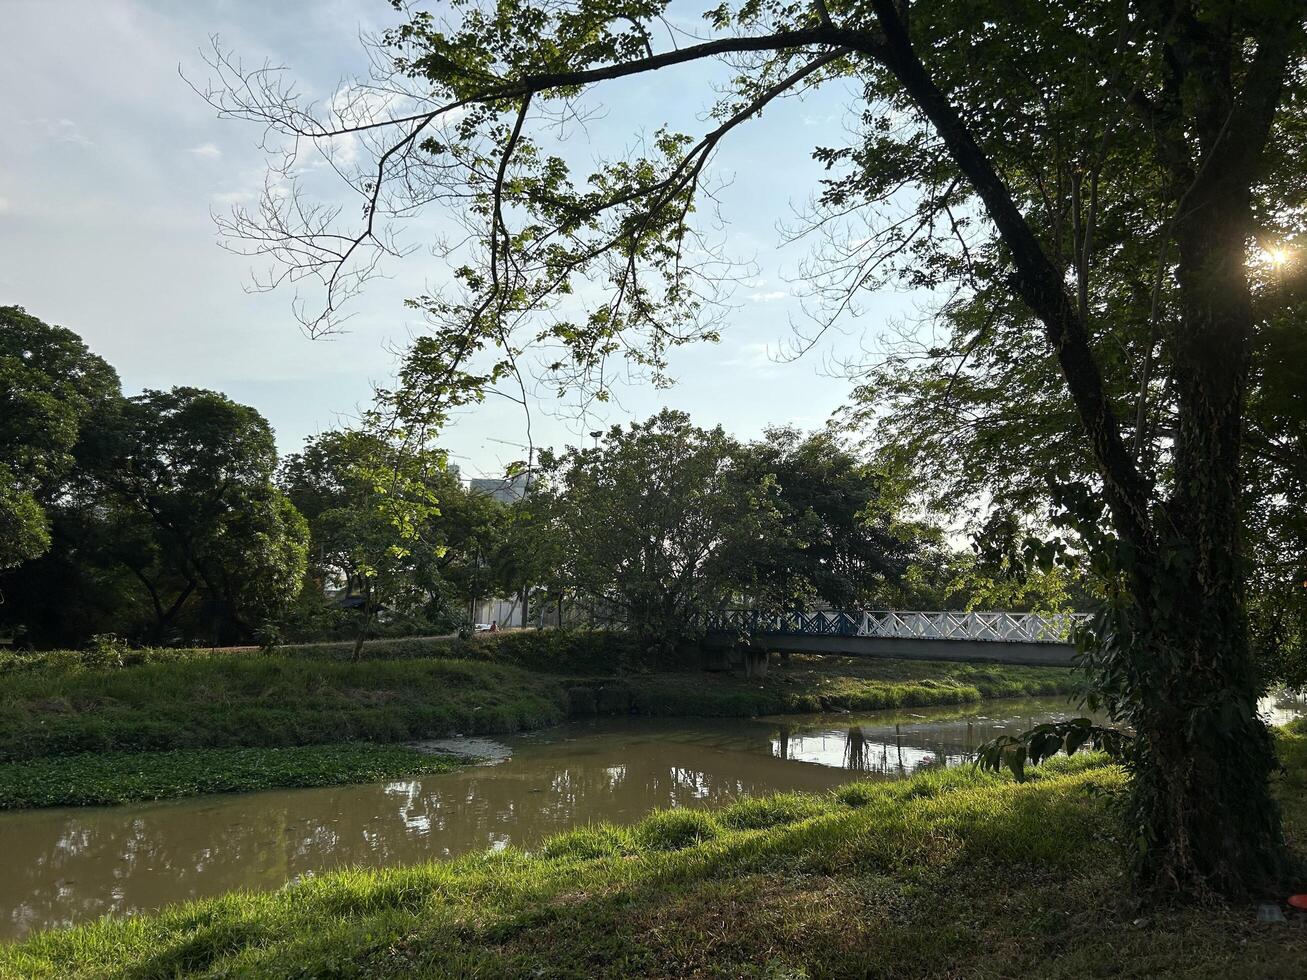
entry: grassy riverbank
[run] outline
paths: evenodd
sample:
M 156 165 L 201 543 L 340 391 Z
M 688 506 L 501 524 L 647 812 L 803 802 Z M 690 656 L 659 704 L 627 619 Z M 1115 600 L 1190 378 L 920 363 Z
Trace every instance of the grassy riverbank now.
M 496 734 L 543 727 L 572 716 L 636 714 L 741 717 L 763 714 L 958 704 L 994 697 L 1049 695 L 1069 690 L 1074 676 L 1064 669 L 837 658 L 797 658 L 760 679 L 698 670 L 577 672 L 577 663 L 593 665 L 594 656 L 559 660 L 558 671 L 482 659 L 448 659 L 408 654 L 356 663 L 332 658 L 251 652 L 217 655 L 169 651 L 121 665 L 107 665 L 47 654 L 35 665 L 7 671 L 0 687 L 0 762 L 94 751 L 152 751 L 186 748 L 287 746 L 358 740 L 389 742 L 451 734 Z M 496 653 L 494 642 L 479 645 Z
M 339 785 L 453 771 L 460 764 L 453 758 L 436 756 L 399 745 L 360 742 L 347 744 L 245 749 L 198 749 L 135 753 L 113 752 L 50 757 L 0 764 L 0 810 L 59 806 L 104 805 L 222 793 L 249 792 L 268 789 Z
M 270 747 L 362 740 L 388 743 L 455 732 L 474 734 L 509 732 L 552 725 L 566 718 L 566 694 L 557 679 L 498 664 L 437 660 L 368 661 L 360 664 L 254 655 L 141 664 L 133 667 L 53 669 L 9 674 L 0 687 L 0 762 L 94 751 L 155 751 L 181 748 Z
M 43 934 L 0 952 L 0 974 L 11 976 L 683 977 L 952 976 L 1297 977 L 1307 954 L 1307 923 L 1257 927 L 1251 907 L 1138 911 L 1128 900 L 1114 829 L 1112 798 L 1124 786 L 1121 772 L 1092 757 L 1045 764 L 1025 786 L 966 768 L 931 773 L 898 783 L 852 784 L 827 797 L 792 795 L 746 801 L 715 811 L 658 812 L 631 828 L 593 827 L 554 838 L 532 855 L 515 850 L 403 869 L 328 875 L 264 894 L 234 894 L 145 916 Z M 1300 734 L 1282 739 L 1289 774 L 1280 787 L 1292 837 L 1301 846 L 1307 828 L 1307 740 Z
M 610 682 L 603 694 L 608 704 L 621 704 L 623 688 L 629 692 L 632 713 L 656 715 L 691 715 L 707 717 L 743 717 L 771 714 L 854 711 L 964 704 L 984 699 L 1062 694 L 1072 692 L 1077 677 L 1068 669 L 847 658 L 795 657 L 787 664 L 773 666 L 764 678 L 746 678 L 736 675 L 698 672 L 676 672 L 631 676 Z
M 338 754 L 342 782 L 375 778 L 362 756 L 358 768 L 344 762 L 349 745 L 394 743 L 457 733 L 487 735 L 542 728 L 576 716 L 621 715 L 744 717 L 767 714 L 964 704 L 984 698 L 1050 694 L 1068 690 L 1074 676 L 1066 669 L 799 657 L 759 678 L 689 669 L 653 671 L 618 638 L 593 633 L 557 634 L 516 633 L 488 639 L 391 641 L 357 664 L 341 658 L 332 646 L 276 652 L 128 651 L 107 658 L 101 653 L 57 652 L 24 659 L 7 654 L 0 686 L 0 807 L 103 802 L 277 786 L 318 785 L 323 769 L 313 760 Z M 279 749 L 313 746 L 318 755 L 246 756 L 238 768 L 220 767 L 202 782 L 200 756 L 169 756 L 164 753 L 224 749 Z

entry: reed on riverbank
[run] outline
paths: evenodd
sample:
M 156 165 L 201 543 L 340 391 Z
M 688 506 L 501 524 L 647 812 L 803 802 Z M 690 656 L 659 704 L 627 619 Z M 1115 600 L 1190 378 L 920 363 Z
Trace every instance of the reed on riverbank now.
M 448 863 L 327 875 L 265 894 L 233 894 L 144 916 L 46 933 L 0 951 L 0 974 L 17 977 L 162 976 L 553 977 L 796 976 L 1296 977 L 1307 954 L 1307 923 L 1258 927 L 1251 907 L 1161 909 L 1141 918 L 1126 889 L 1113 801 L 1124 785 L 1124 774 L 1097 756 L 1047 762 L 1023 785 L 967 768 L 932 772 L 896 783 L 850 784 L 827 796 L 782 795 L 708 811 L 661 811 L 628 828 L 598 825 L 556 837 L 531 854 L 511 849 Z M 1279 785 L 1290 835 L 1299 846 L 1307 829 L 1307 738 L 1298 732 L 1281 738 L 1287 773 Z

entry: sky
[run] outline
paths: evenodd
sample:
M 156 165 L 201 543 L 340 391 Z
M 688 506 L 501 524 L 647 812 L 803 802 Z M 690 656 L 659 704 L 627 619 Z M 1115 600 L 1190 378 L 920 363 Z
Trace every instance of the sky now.
M 389 265 L 355 302 L 344 332 L 327 339 L 308 339 L 291 313 L 291 292 L 251 292 L 252 260 L 222 250 L 212 214 L 252 200 L 267 173 L 257 125 L 219 118 L 186 82 L 204 83 L 212 73 L 201 57 L 215 35 L 246 62 L 285 64 L 308 94 L 329 100 L 342 80 L 367 66 L 358 34 L 390 25 L 396 16 L 384 0 L 0 0 L 0 266 L 0 305 L 18 304 L 43 320 L 69 327 L 118 369 L 127 392 L 184 385 L 216 389 L 261 411 L 272 422 L 282 452 L 297 450 L 308 436 L 347 423 L 393 375 L 397 354 L 423 325 L 403 301 L 447 282 L 449 267 L 424 249 Z M 851 384 L 832 370 L 832 361 L 872 348 L 887 328 L 914 313 L 913 297 L 887 292 L 873 295 L 807 356 L 784 364 L 775 359 L 806 321 L 798 281 L 808 245 L 784 245 L 780 227 L 807 203 L 820 173 L 810 151 L 845 140 L 847 93 L 835 88 L 779 106 L 738 130 L 716 159 L 725 250 L 755 267 L 726 312 L 721 343 L 680 349 L 671 358 L 676 387 L 660 391 L 640 382 L 620 389 L 602 414 L 583 417 L 548 398 L 533 399 L 531 431 L 535 445 L 577 444 L 589 430 L 648 416 L 664 406 L 687 411 L 695 421 L 751 439 L 773 424 L 817 428 L 847 399 Z M 598 116 L 566 144 L 572 160 L 612 154 L 669 120 L 698 132 L 711 97 L 712 69 L 688 67 L 615 83 L 594 93 Z M 466 475 L 498 475 L 506 462 L 522 458 L 526 429 L 520 407 L 494 399 L 458 415 L 439 440 Z M 436 213 L 404 233 L 415 246 L 443 217 Z

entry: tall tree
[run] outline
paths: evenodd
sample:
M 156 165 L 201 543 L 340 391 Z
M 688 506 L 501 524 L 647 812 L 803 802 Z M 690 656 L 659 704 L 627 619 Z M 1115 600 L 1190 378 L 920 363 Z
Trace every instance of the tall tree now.
M 774 530 L 755 552 L 750 592 L 754 600 L 788 609 L 819 599 L 838 608 L 886 601 L 920 550 L 912 527 L 898 521 L 897 509 L 881 475 L 844 448 L 828 432 L 805 436 L 795 428 L 772 428 L 760 441 L 746 445 L 741 454 L 743 469 L 775 484 L 774 504 L 781 516 Z
M 354 660 L 360 659 L 365 641 L 374 631 L 379 614 L 386 610 L 399 611 L 421 606 L 429 596 L 433 584 L 428 573 L 441 548 L 425 535 L 438 511 L 433 482 L 444 469 L 444 455 L 432 450 L 412 449 L 376 424 L 367 424 L 359 429 L 328 432 L 307 441 L 304 451 L 284 460 L 281 481 L 290 497 L 310 521 L 312 562 L 323 572 L 323 581 L 341 588 L 340 600 L 351 611 L 354 622 Z
M 741 464 L 742 448 L 719 428 L 699 429 L 682 413 L 665 410 L 645 422 L 610 429 L 594 448 L 573 448 L 560 455 L 543 453 L 544 492 L 552 497 L 550 511 L 560 528 L 574 590 L 604 613 L 623 622 L 647 640 L 672 643 L 695 632 L 696 614 L 719 604 L 735 594 L 757 548 L 780 529 L 773 480 L 750 472 Z
M 297 594 L 305 570 L 307 536 L 304 520 L 272 483 L 277 458 L 271 428 L 258 412 L 212 391 L 176 387 L 170 391 L 150 391 L 123 401 L 96 421 L 86 438 L 85 469 L 94 499 L 93 508 L 109 529 L 97 536 L 104 549 L 98 560 L 127 568 L 148 597 L 153 641 L 165 641 L 187 612 L 202 636 L 244 638 Z M 201 599 L 208 609 L 195 609 Z
M 475 617 L 477 603 L 487 597 L 511 594 L 515 585 L 506 580 L 504 560 L 511 517 L 508 506 L 487 493 L 475 492 L 455 479 L 443 498 L 439 517 L 430 523 L 429 532 L 444 548 L 436 564 L 439 573 L 448 584 L 458 607 L 456 621 L 465 626 Z
M 230 83 L 213 96 L 222 109 L 332 150 L 340 135 L 362 135 L 375 154 L 352 184 L 364 201 L 364 227 L 347 231 L 292 191 L 227 224 L 234 237 L 320 278 L 327 294 L 313 325 L 325 326 L 390 245 L 385 221 L 435 200 L 463 202 L 472 234 L 455 268 L 459 290 L 419 299 L 434 329 L 416 344 L 409 378 L 427 404 L 462 397 L 516 371 L 525 347 L 540 338 L 570 352 L 554 364 L 563 380 L 606 384 L 605 359 L 619 351 L 659 373 L 669 346 L 711 334 L 712 264 L 700 247 L 694 209 L 709 156 L 737 127 L 783 96 L 838 78 L 852 81 L 862 131 L 852 144 L 816 151 L 832 170 L 818 201 L 818 219 L 836 222 L 828 265 L 814 279 L 836 316 L 856 292 L 895 272 L 910 283 L 1010 295 L 1029 338 L 1005 351 L 1023 365 L 1052 357 L 1068 411 L 1055 433 L 1088 462 L 1093 481 L 1063 499 L 1115 596 L 1095 635 L 1101 692 L 1116 714 L 1135 727 L 1130 808 L 1140 880 L 1162 890 L 1192 895 L 1257 887 L 1284 867 L 1280 821 L 1267 784 L 1275 763 L 1270 737 L 1258 715 L 1244 599 L 1244 435 L 1256 312 L 1248 264 L 1252 244 L 1298 213 L 1302 180 L 1300 106 L 1304 80 L 1304 2 L 1057 0 L 995 6 L 959 0 L 723 4 L 705 12 L 707 36 L 663 41 L 665 2 L 455 3 L 443 19 L 417 10 L 382 41 L 393 72 L 380 99 L 360 90 L 336 118 L 321 120 L 269 71 L 242 74 L 230 60 L 214 62 Z M 709 130 L 698 138 L 659 130 L 643 151 L 574 179 L 566 161 L 533 136 L 541 120 L 567 124 L 587 87 L 707 59 L 727 60 L 733 79 L 715 103 Z M 1175 303 L 1140 359 L 1119 356 L 1116 330 L 1131 323 L 1117 301 L 1135 286 L 1118 259 L 1150 254 Z M 1152 399 L 1133 415 L 1121 392 L 1161 385 L 1175 406 L 1164 466 L 1140 459 L 1129 439 L 1131 417 L 1149 423 Z M 610 290 L 583 312 L 557 304 L 589 278 Z M 482 348 L 501 350 L 489 369 L 468 369 Z M 857 235 L 839 221 L 849 216 L 872 226 Z M 884 217 L 890 205 L 907 205 L 903 221 Z
M 64 328 L 48 325 L 17 306 L 0 307 L 0 571 L 43 553 L 51 542 L 47 509 L 73 463 L 73 452 L 82 423 L 120 394 L 117 374 L 105 361 L 91 353 L 76 334 Z

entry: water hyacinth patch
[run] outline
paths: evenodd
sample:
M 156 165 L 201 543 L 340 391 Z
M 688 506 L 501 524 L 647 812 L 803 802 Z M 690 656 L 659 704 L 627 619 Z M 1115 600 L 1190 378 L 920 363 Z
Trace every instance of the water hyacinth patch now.
M 184 749 L 176 751 L 87 753 L 0 764 L 0 809 L 85 805 L 105 805 L 216 793 L 245 792 L 285 787 L 312 787 L 364 782 L 451 771 L 459 766 L 457 760 L 423 753 L 403 746 L 368 743 L 339 744 L 269 748 Z

